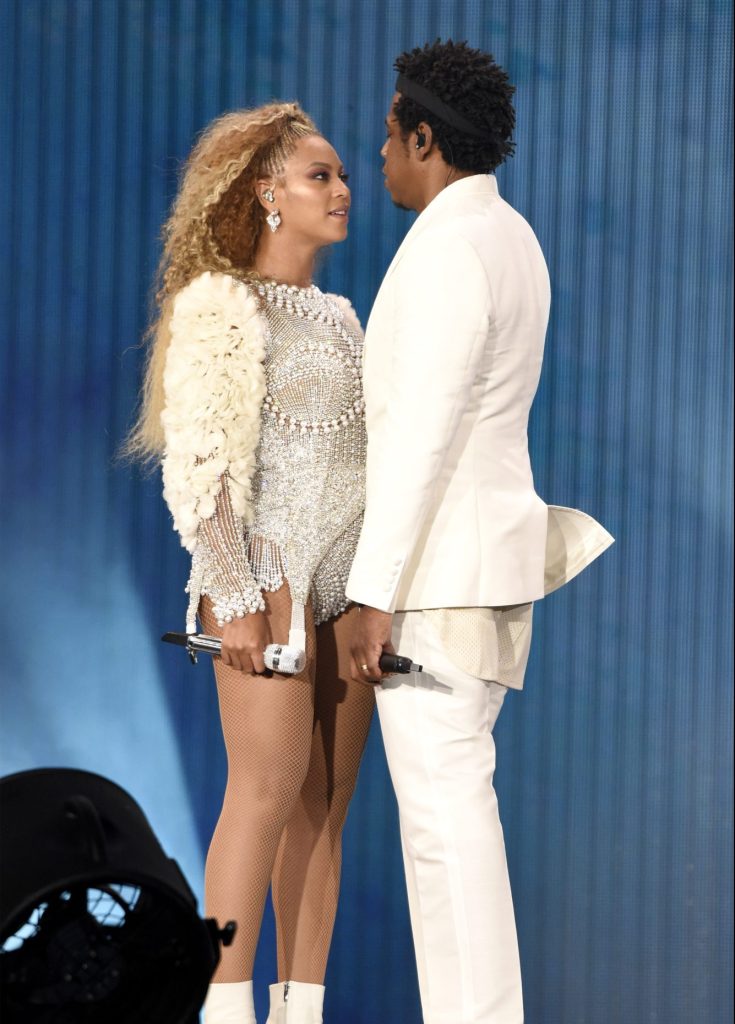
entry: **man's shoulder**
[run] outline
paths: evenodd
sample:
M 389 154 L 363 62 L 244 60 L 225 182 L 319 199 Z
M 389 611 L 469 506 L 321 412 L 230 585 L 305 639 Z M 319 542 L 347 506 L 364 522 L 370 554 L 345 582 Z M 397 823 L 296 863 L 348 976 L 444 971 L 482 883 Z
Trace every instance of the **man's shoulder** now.
M 538 252 L 539 260 L 543 259 L 540 246 L 533 229 L 521 214 L 499 196 L 467 196 L 452 205 L 446 216 L 439 217 L 407 241 L 402 260 L 404 271 L 410 271 L 411 267 L 435 259 L 445 264 L 450 260 L 460 260 L 465 256 L 469 259 L 477 258 L 486 269 L 503 263 L 511 251 Z
M 438 249 L 448 244 L 465 242 L 486 244 L 510 234 L 533 232 L 531 228 L 521 213 L 499 196 L 469 195 L 455 201 L 413 238 L 408 240 L 411 249 L 426 247 Z
M 414 239 L 402 250 L 396 269 L 397 277 L 405 281 L 408 277 L 412 282 L 416 276 L 430 278 L 437 269 L 443 269 L 453 274 L 468 272 L 473 268 L 480 270 L 485 265 L 481 244 L 478 248 L 479 235 L 475 235 L 465 226 L 433 226 Z

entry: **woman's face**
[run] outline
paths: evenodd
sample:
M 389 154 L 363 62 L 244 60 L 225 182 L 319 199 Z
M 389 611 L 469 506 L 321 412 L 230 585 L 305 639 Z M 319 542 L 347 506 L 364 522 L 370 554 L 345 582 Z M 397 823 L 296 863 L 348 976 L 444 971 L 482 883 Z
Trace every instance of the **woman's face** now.
M 320 247 L 344 240 L 347 234 L 350 200 L 350 191 L 347 185 L 347 175 L 337 153 L 325 139 L 319 136 L 310 136 L 300 140 L 285 165 L 282 176 L 273 183 L 274 203 L 263 203 L 267 211 L 278 208 L 282 221 L 277 234 L 290 243 L 303 243 Z M 260 181 L 259 190 L 261 197 L 268 186 Z

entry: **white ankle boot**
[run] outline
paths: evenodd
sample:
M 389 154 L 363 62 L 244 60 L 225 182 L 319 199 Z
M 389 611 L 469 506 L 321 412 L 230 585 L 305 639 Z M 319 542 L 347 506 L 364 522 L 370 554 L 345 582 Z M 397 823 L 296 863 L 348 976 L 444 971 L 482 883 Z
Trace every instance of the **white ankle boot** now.
M 323 1005 L 325 988 L 321 985 L 291 981 L 270 985 L 270 1011 L 266 1024 L 323 1024 Z
M 216 983 L 210 984 L 204 1006 L 204 1024 L 256 1024 L 256 1020 L 253 1000 L 253 981 L 234 983 Z

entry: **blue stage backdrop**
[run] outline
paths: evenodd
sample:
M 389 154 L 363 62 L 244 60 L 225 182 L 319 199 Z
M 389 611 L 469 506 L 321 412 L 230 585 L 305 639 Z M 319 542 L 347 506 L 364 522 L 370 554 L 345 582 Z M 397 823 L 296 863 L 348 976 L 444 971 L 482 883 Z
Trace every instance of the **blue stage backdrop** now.
M 509 698 L 497 729 L 499 793 L 517 909 L 528 1024 L 722 1024 L 731 1018 L 731 493 L 731 4 L 714 0 L 387 0 L 0 0 L 0 286 L 2 297 L 3 518 L 0 539 L 4 583 L 2 772 L 42 765 L 76 765 L 110 775 L 133 793 L 199 893 L 203 858 L 221 798 L 225 767 L 209 664 L 195 668 L 157 639 L 167 629 L 183 628 L 185 561 L 160 496 L 160 482 L 113 462 L 135 405 L 149 289 L 158 253 L 158 232 L 176 188 L 177 170 L 203 125 L 223 110 L 297 97 L 335 144 L 352 174 L 354 215 L 349 240 L 325 260 L 321 283 L 352 298 L 363 320 L 410 217 L 393 209 L 383 189 L 378 156 L 397 52 L 440 36 L 466 39 L 493 52 L 517 85 L 517 156 L 498 174 L 501 191 L 534 225 L 549 262 L 554 297 L 546 360 L 530 433 L 538 490 L 545 500 L 585 508 L 615 535 L 618 543 L 578 581 L 539 606 L 526 692 Z M 347 828 L 342 899 L 328 975 L 327 1024 L 418 1024 L 420 1016 L 392 795 L 377 727 L 371 737 Z M 274 979 L 273 926 L 268 918 L 255 972 L 262 1018 L 266 983 Z

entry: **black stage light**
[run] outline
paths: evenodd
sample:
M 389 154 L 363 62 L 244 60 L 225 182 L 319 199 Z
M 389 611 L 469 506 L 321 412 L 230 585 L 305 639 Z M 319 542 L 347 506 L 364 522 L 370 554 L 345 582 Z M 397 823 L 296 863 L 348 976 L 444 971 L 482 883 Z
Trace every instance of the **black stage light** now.
M 166 856 L 140 807 L 124 790 L 103 776 L 72 769 L 37 769 L 0 778 L 0 1019 L 6 1024 L 194 1024 L 219 957 L 220 945 L 231 942 L 235 927 L 231 921 L 220 931 L 215 921 L 200 919 L 194 896 L 176 862 Z

